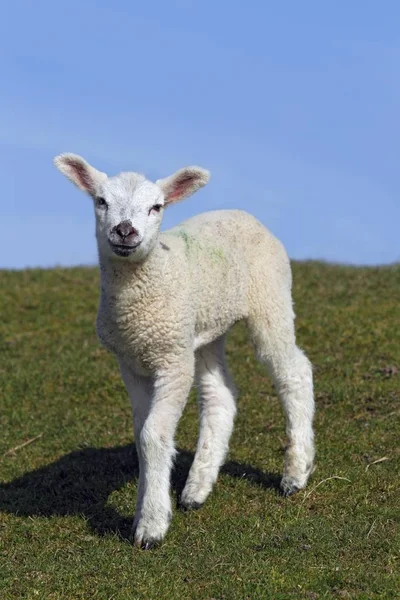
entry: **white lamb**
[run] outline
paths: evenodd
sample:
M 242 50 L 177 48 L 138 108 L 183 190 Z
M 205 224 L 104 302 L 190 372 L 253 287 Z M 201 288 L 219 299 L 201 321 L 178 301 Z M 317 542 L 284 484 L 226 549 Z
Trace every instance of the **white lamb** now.
M 76 154 L 61 154 L 54 159 L 56 167 L 82 190 L 93 198 L 96 218 L 96 233 L 101 273 L 101 296 L 97 320 L 97 332 L 104 346 L 116 355 L 133 407 L 135 436 L 140 470 L 134 526 L 134 542 L 145 549 L 150 548 L 165 536 L 171 517 L 170 474 L 174 456 L 174 433 L 195 377 L 199 386 L 200 406 L 200 430 L 196 454 L 181 499 L 183 508 L 197 508 L 204 503 L 212 488 L 227 452 L 236 410 L 236 393 L 227 370 L 224 353 L 224 338 L 230 327 L 239 320 L 246 320 L 259 357 L 267 366 L 286 414 L 288 445 L 281 487 L 286 496 L 304 487 L 313 467 L 314 450 L 312 426 L 314 407 L 311 364 L 296 344 L 292 304 L 290 263 L 282 245 L 261 223 L 245 212 L 233 210 L 206 212 L 162 233 L 160 227 L 164 208 L 189 196 L 208 182 L 210 173 L 198 167 L 186 167 L 171 176 L 153 183 L 140 174 L 128 172 L 112 177 L 98 171 Z

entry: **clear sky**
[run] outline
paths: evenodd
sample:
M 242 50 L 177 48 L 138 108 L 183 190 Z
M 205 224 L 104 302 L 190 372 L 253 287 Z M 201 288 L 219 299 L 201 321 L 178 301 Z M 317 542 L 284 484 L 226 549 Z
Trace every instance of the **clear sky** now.
M 132 0 L 71 0 L 67 2 L 14 0 L 2 3 L 0 10 L 0 184 L 0 267 L 71 265 L 97 262 L 91 201 L 64 179 L 51 164 L 53 155 L 65 151 L 79 153 L 98 168 L 112 175 L 122 170 L 141 171 L 151 178 L 162 177 L 185 165 L 198 164 L 212 171 L 210 184 L 192 198 L 166 211 L 165 228 L 201 211 L 220 208 L 243 208 L 253 213 L 285 243 L 291 258 L 370 264 L 400 261 L 400 3 L 393 0 L 311 1 L 166 0 L 139 2 Z

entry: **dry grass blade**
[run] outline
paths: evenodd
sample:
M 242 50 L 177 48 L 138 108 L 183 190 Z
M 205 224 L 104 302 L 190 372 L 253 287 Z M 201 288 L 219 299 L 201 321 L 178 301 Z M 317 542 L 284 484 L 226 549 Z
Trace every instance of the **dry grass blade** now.
M 368 539 L 375 526 L 377 519 L 375 519 L 372 524 L 368 532 L 366 538 L 367 536 L 367 540 Z
M 39 439 L 43 436 L 43 433 L 40 434 L 28 440 L 23 443 L 12 448 L 7 451 L 3 456 L 10 456 L 14 455 L 17 451 L 31 444 Z
M 326 482 L 334 479 L 348 481 L 346 482 L 353 483 L 349 479 L 344 477 L 338 476 L 332 476 L 330 477 L 322 480 L 309 491 L 304 497 L 299 507 L 297 515 L 297 519 L 299 517 L 300 511 L 305 502 L 316 489 L 321 485 Z
M 365 472 L 367 472 L 370 466 L 383 462 L 390 460 L 390 458 L 386 456 L 383 457 L 378 459 L 374 461 L 373 462 L 368 464 L 365 469 Z

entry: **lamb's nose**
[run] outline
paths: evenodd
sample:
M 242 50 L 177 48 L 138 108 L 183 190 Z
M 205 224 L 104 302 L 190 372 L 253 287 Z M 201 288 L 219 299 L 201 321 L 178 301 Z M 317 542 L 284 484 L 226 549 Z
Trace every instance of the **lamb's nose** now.
M 116 226 L 115 230 L 118 235 L 123 238 L 125 238 L 129 236 L 130 235 L 135 235 L 137 234 L 137 230 L 133 227 L 131 221 L 129 220 L 125 220 Z

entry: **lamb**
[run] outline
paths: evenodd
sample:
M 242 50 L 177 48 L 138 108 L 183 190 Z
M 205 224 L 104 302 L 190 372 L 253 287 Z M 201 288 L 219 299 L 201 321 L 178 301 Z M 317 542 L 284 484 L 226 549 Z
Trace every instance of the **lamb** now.
M 199 167 L 188 167 L 154 183 L 132 171 L 110 177 L 92 167 L 82 157 L 67 153 L 54 158 L 55 165 L 69 180 L 93 198 L 96 221 L 96 234 L 101 275 L 101 293 L 97 322 L 97 332 L 102 344 L 116 356 L 133 408 L 134 432 L 139 462 L 139 476 L 133 540 L 140 547 L 150 549 L 164 538 L 171 519 L 170 476 L 174 455 L 174 434 L 195 378 L 199 388 L 200 428 L 197 449 L 180 502 L 185 509 L 200 508 L 210 493 L 226 455 L 236 412 L 236 392 L 228 371 L 224 354 L 224 339 L 231 326 L 239 320 L 246 320 L 259 359 L 263 362 L 272 378 L 286 415 L 288 444 L 281 487 L 284 494 L 289 495 L 304 487 L 313 468 L 314 448 L 312 423 L 314 411 L 312 368 L 306 356 L 296 345 L 291 290 L 291 272 L 289 260 L 281 243 L 254 217 L 244 211 L 228 210 L 205 212 L 161 234 L 160 227 L 164 209 L 194 193 L 209 182 L 209 172 Z

